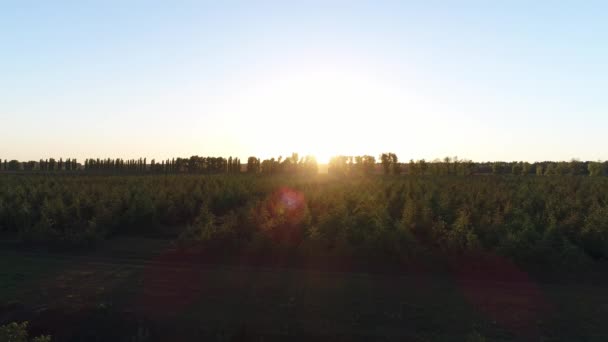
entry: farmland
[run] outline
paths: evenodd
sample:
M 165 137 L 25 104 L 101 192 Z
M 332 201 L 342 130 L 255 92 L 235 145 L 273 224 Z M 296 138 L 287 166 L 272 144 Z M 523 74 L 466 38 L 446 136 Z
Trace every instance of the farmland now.
M 94 332 L 107 331 L 106 340 L 280 340 L 285 338 L 308 340 L 540 340 L 603 340 L 608 334 L 602 321 L 608 312 L 608 298 L 602 289 L 608 282 L 604 274 L 608 247 L 608 177 L 566 176 L 501 175 L 468 176 L 386 175 L 353 175 L 346 177 L 305 174 L 260 175 L 254 174 L 180 175 L 13 174 L 0 176 L 0 228 L 2 235 L 0 298 L 0 321 L 29 320 L 34 333 L 50 333 L 58 341 L 85 340 Z
M 94 245 L 114 236 L 169 237 L 182 247 L 229 258 L 238 252 L 268 255 L 288 254 L 294 257 L 311 257 L 322 255 L 360 259 L 379 263 L 400 263 L 430 254 L 435 256 L 472 252 L 487 251 L 528 263 L 581 263 L 604 259 L 608 256 L 608 178 L 563 176 L 541 177 L 514 176 L 464 177 L 389 177 L 273 176 L 240 175 L 98 176 L 59 176 L 17 175 L 0 177 L 0 231 L 27 244 L 61 248 L 76 248 Z
M 370 340 L 459 341 L 483 336 L 488 341 L 535 340 L 569 341 L 583 338 L 600 341 L 608 334 L 604 323 L 608 300 L 604 289 L 607 282 L 600 273 L 600 268 L 578 272 L 570 271 L 558 280 L 529 276 L 514 264 L 486 258 L 488 265 L 502 269 L 500 274 L 472 273 L 468 267 L 453 267 L 437 272 L 410 272 L 403 274 L 333 271 L 240 265 L 209 265 L 181 258 L 169 241 L 158 239 L 114 238 L 92 252 L 70 253 L 34 253 L 4 249 L 0 263 L 3 270 L 0 292 L 3 303 L 0 318 L 4 320 L 30 320 L 33 333 L 51 334 L 56 341 L 105 340 L 174 341 L 279 340 L 365 341 Z

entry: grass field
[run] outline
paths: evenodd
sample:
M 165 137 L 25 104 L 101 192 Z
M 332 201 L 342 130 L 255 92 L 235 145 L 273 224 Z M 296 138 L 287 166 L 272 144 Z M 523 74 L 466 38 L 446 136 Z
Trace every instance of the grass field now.
M 565 279 L 559 282 L 534 280 L 522 271 L 513 269 L 509 279 L 481 277 L 470 269 L 453 269 L 448 272 L 420 274 L 369 274 L 357 272 L 323 272 L 297 269 L 261 268 L 234 265 L 214 266 L 190 262 L 176 262 L 175 257 L 168 258 L 169 240 L 116 239 L 110 241 L 101 249 L 76 255 L 18 252 L 5 248 L 0 259 L 0 288 L 0 320 L 31 320 L 33 332 L 52 333 L 56 341 L 76 341 L 92 339 L 141 341 L 174 340 L 372 340 L 459 341 L 465 340 L 602 341 L 607 340 L 608 294 L 604 290 L 606 282 Z

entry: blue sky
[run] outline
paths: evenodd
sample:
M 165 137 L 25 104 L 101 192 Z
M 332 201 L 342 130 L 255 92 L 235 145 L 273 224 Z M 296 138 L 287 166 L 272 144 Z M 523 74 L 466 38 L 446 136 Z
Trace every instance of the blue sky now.
M 316 154 L 322 162 L 333 154 L 376 154 L 394 150 L 402 160 L 454 156 L 476 160 L 608 160 L 606 140 L 608 125 L 608 5 L 604 2 L 552 1 L 248 1 L 105 1 L 1 1 L 0 11 L 0 158 L 35 159 L 53 157 L 135 157 L 162 158 L 193 155 L 276 156 L 295 152 Z

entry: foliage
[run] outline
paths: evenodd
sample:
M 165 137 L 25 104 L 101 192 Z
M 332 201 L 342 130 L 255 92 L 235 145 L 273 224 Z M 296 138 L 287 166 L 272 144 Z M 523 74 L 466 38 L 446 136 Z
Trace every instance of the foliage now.
M 179 245 L 229 254 L 241 250 L 255 250 L 270 253 L 286 251 L 304 256 L 327 255 L 376 259 L 393 262 L 431 253 L 468 253 L 482 250 L 500 254 L 525 262 L 574 262 L 608 258 L 608 179 L 604 177 L 574 177 L 557 174 L 551 177 L 478 176 L 462 177 L 451 176 L 435 177 L 408 176 L 394 177 L 369 176 L 363 177 L 341 177 L 286 173 L 269 177 L 246 173 L 239 175 L 157 175 L 135 176 L 65 175 L 5 175 L 0 178 L 0 232 L 16 234 L 26 243 L 62 246 L 89 246 L 114 235 L 165 236 L 178 238 Z M 464 163 L 455 159 L 449 159 L 449 171 Z
M 26 342 L 30 341 L 33 342 L 50 342 L 52 337 L 44 335 L 29 339 L 28 326 L 28 322 L 18 323 L 14 322 L 0 327 L 0 342 Z
M 125 160 L 121 158 L 88 158 L 81 164 L 75 158 L 59 159 L 58 161 L 53 158 L 36 161 L 0 160 L 0 172 L 17 173 L 34 173 L 53 174 L 60 173 L 83 174 L 239 174 L 244 171 L 250 174 L 317 174 L 319 168 L 315 157 L 310 155 L 302 157 L 297 153 L 292 153 L 291 156 L 261 160 L 253 155 L 249 157 L 243 171 L 241 160 L 236 157 L 208 157 L 198 156 L 170 158 L 159 162 L 153 159 L 148 162 L 147 158 L 142 158 Z M 417 176 L 426 175 L 438 176 L 447 175 L 467 176 L 484 174 L 503 175 L 510 174 L 523 176 L 533 174 L 539 176 L 574 175 L 605 176 L 608 172 L 608 161 L 582 161 L 574 159 L 570 161 L 547 161 L 531 163 L 520 161 L 506 162 L 502 161 L 488 162 L 476 162 L 456 157 L 447 157 L 429 162 L 423 159 L 417 161 L 411 160 L 407 164 L 399 163 L 396 153 L 383 153 L 379 157 L 380 163 L 371 155 L 346 156 L 342 155 L 331 158 L 328 165 L 328 174 L 340 176 L 361 176 L 380 173 L 398 175 L 404 173 Z
M 486 339 L 483 335 L 476 331 L 469 333 L 466 338 L 466 342 L 485 342 L 486 340 Z

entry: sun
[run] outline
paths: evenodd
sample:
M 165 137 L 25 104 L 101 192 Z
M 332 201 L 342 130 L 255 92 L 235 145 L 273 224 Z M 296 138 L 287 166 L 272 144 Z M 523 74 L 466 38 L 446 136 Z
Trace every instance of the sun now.
M 239 122 L 239 138 L 247 141 L 245 148 L 252 154 L 265 158 L 281 156 L 285 157 L 296 151 L 300 156 L 314 155 L 319 163 L 327 163 L 332 156 L 368 154 L 375 156 L 388 148 L 394 147 L 399 141 L 398 130 L 406 112 L 404 102 L 407 98 L 404 93 L 390 86 L 390 82 L 384 81 L 360 68 L 354 69 L 335 67 L 331 68 L 310 65 L 300 66 L 290 68 L 282 68 L 269 76 L 259 79 L 250 87 L 230 99 L 230 107 L 224 110 L 228 116 L 238 113 L 244 114 L 245 122 Z M 413 109 L 411 101 L 407 109 Z
M 371 82 L 363 80 L 355 74 L 333 71 L 318 71 L 304 74 L 296 73 L 277 80 L 268 86 L 267 93 L 260 98 L 261 115 L 266 117 L 265 121 L 276 124 L 275 134 L 282 138 L 280 147 L 312 154 L 322 163 L 327 163 L 332 155 L 349 154 L 367 150 L 381 138 L 373 124 L 374 116 L 377 116 L 380 104 L 385 103 L 378 92 L 371 89 Z M 269 148 L 274 143 L 272 137 L 268 142 Z M 288 129 L 280 130 L 284 124 Z

